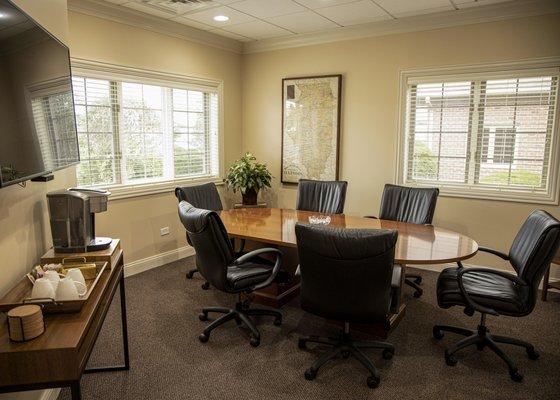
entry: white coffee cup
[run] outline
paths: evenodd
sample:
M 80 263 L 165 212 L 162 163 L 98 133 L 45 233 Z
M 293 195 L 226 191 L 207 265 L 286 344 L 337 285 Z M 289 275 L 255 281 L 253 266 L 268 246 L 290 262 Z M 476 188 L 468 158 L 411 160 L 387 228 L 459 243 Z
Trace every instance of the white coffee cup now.
M 67 271 L 66 276 L 68 278 L 70 278 L 76 282 L 78 282 L 84 285 L 85 287 L 86 283 L 83 274 L 79 268 L 72 268 Z
M 35 281 L 32 291 L 31 296 L 33 298 L 48 298 L 55 299 L 55 290 L 52 281 L 46 278 L 40 278 Z
M 58 282 L 58 286 L 55 295 L 55 300 L 61 301 L 78 300 L 82 296 L 86 294 L 87 290 L 86 286 L 80 282 L 76 282 L 71 278 L 63 278 Z M 79 292 L 78 288 L 82 289 Z
M 44 277 L 50 281 L 52 282 L 53 288 L 56 292 L 57 289 L 57 286 L 60 280 L 60 276 L 58 272 L 53 270 L 49 270 L 44 272 Z

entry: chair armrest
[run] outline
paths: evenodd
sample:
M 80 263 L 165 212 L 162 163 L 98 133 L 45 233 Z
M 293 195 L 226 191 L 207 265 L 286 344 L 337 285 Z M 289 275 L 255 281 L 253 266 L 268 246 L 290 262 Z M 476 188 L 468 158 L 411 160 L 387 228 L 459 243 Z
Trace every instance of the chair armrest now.
M 399 264 L 394 264 L 393 269 L 393 273 L 391 283 L 391 296 L 390 313 L 394 314 L 398 313 L 401 305 L 402 293 L 405 281 L 405 274 L 404 267 Z
M 294 275 L 300 277 L 301 275 L 301 271 L 299 263 L 298 265 L 294 274 Z
M 498 312 L 491 308 L 483 306 L 479 304 L 470 297 L 464 286 L 463 277 L 464 275 L 475 272 L 484 272 L 490 274 L 497 275 L 505 278 L 517 284 L 522 285 L 526 285 L 526 283 L 518 277 L 503 271 L 494 270 L 485 268 L 471 268 L 467 269 L 460 269 L 457 275 L 458 286 L 465 300 L 471 308 L 479 312 L 493 315 L 498 316 L 499 314 Z
M 497 256 L 503 259 L 504 260 L 508 261 L 510 260 L 509 256 L 497 250 L 480 246 L 479 246 L 478 250 L 484 252 L 492 254 Z
M 234 261 L 233 265 L 237 265 L 248 261 L 264 253 L 276 253 L 276 260 L 270 277 L 266 280 L 254 286 L 251 290 L 257 290 L 261 288 L 265 287 L 271 284 L 280 270 L 282 263 L 282 259 L 283 253 L 279 250 L 275 248 L 261 248 L 245 254 L 238 258 Z

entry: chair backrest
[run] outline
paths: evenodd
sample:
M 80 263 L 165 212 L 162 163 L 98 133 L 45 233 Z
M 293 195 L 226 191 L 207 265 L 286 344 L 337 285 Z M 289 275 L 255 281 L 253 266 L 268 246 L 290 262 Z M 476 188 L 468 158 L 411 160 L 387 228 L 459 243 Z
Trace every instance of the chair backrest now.
M 542 210 L 535 210 L 526 219 L 516 236 L 509 251 L 510 262 L 517 272 L 517 276 L 533 287 L 535 303 L 539 284 L 544 274 L 557 252 L 560 245 L 560 222 L 550 214 Z
M 214 211 L 197 208 L 185 201 L 181 201 L 178 208 L 180 220 L 185 228 L 190 242 L 196 251 L 197 267 L 203 277 L 213 286 L 220 290 L 225 290 L 226 286 L 227 267 L 234 261 L 234 251 L 226 230 L 218 214 Z
M 175 194 L 179 202 L 182 201 L 186 201 L 195 207 L 208 210 L 219 211 L 223 210 L 223 206 L 216 186 L 213 182 L 195 186 L 177 187 L 175 190 Z
M 342 214 L 344 211 L 344 207 L 347 188 L 347 181 L 323 181 L 300 179 L 298 186 L 298 194 L 296 208 L 297 210 L 318 212 L 336 214 Z
M 395 248 L 398 232 L 393 230 L 353 229 L 332 228 L 308 225 L 298 223 L 295 228 L 297 240 L 301 277 L 300 299 L 302 308 L 306 311 L 325 318 L 348 322 L 365 323 L 383 322 L 389 312 L 391 297 L 391 285 Z
M 431 224 L 435 210 L 439 189 L 435 188 L 415 188 L 386 184 L 383 192 L 380 209 L 379 218 L 389 220 L 419 224 Z

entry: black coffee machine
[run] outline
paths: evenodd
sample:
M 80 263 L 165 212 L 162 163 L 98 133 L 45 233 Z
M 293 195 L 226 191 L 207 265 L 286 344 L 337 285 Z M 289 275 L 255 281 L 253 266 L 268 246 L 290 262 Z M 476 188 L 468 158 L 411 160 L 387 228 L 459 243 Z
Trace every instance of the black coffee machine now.
M 54 251 L 66 253 L 97 251 L 108 248 L 112 242 L 111 238 L 95 236 L 95 213 L 107 211 L 107 202 L 110 192 L 102 190 L 71 188 L 54 191 L 47 194 L 51 229 L 53 239 Z

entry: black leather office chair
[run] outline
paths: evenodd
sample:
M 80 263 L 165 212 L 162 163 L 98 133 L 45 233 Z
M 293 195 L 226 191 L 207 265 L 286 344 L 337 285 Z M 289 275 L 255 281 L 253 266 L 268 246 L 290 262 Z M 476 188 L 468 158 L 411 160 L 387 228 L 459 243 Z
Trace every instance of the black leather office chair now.
M 330 360 L 341 354 L 345 359 L 352 354 L 371 374 L 367 379 L 367 385 L 372 388 L 377 387 L 380 381 L 379 372 L 373 363 L 361 349 L 383 349 L 383 358 L 391 359 L 395 350 L 392 344 L 379 341 L 358 342 L 351 339 L 349 332 L 349 323 L 387 323 L 389 314 L 398 310 L 399 295 L 394 296 L 394 286 L 398 291 L 402 284 L 402 270 L 399 265 L 394 265 L 394 253 L 398 234 L 395 230 L 341 229 L 298 224 L 295 227 L 300 265 L 299 270 L 301 278 L 301 307 L 306 311 L 324 318 L 344 322 L 344 328 L 339 338 L 323 338 L 315 336 L 303 337 L 298 340 L 298 348 L 304 349 L 307 343 L 317 343 L 334 347 L 331 351 L 324 353 L 305 373 L 305 378 L 310 381 L 315 378 L 320 367 Z
M 298 193 L 296 207 L 297 210 L 336 214 L 342 214 L 344 211 L 344 207 L 347 188 L 347 181 L 322 181 L 301 179 L 298 184 Z
M 435 188 L 415 188 L 386 184 L 382 196 L 379 217 L 380 219 L 419 224 L 431 224 L 432 222 L 437 200 L 439 193 L 439 189 Z M 413 274 L 405 274 L 406 278 L 405 283 L 415 289 L 414 296 L 418 298 L 424 293 L 420 286 L 422 279 L 421 275 Z
M 462 268 L 462 266 L 444 269 L 439 276 L 437 286 L 437 296 L 439 307 L 446 308 L 457 306 L 465 307 L 466 315 L 473 315 L 475 311 L 481 312 L 481 321 L 476 331 L 450 326 L 436 325 L 433 329 L 433 337 L 441 340 L 444 331 L 456 333 L 467 337 L 445 351 L 445 360 L 448 365 L 453 366 L 457 363 L 456 352 L 470 345 L 476 345 L 480 351 L 487 346 L 506 362 L 512 380 L 520 382 L 523 378 L 516 365 L 508 355 L 498 347 L 498 343 L 509 344 L 525 348 L 530 359 L 536 359 L 540 356 L 532 344 L 513 338 L 491 335 L 485 323 L 487 314 L 520 317 L 530 314 L 534 309 L 537 299 L 539 283 L 560 245 L 560 222 L 544 211 L 536 210 L 527 218 L 517 235 L 507 255 L 495 250 L 479 247 L 480 251 L 488 252 L 510 262 L 516 274 L 511 274 L 504 271 L 482 268 Z
M 280 250 L 272 248 L 262 248 L 237 257 L 222 221 L 216 212 L 209 210 L 199 209 L 182 200 L 179 204 L 179 216 L 186 230 L 189 239 L 196 251 L 197 264 L 201 275 L 217 289 L 229 293 L 249 293 L 269 285 L 275 278 L 281 267 L 282 261 L 282 254 Z M 274 325 L 281 325 L 282 319 L 281 313 L 275 310 L 255 309 L 249 309 L 247 302 L 243 302 L 240 297 L 234 309 L 219 307 L 210 307 L 204 308 L 199 316 L 201 321 L 207 321 L 209 313 L 216 313 L 225 314 L 208 325 L 199 337 L 200 342 L 208 342 L 211 331 L 230 320 L 235 320 L 238 324 L 244 324 L 251 332 L 250 344 L 255 347 L 260 344 L 260 333 L 248 316 L 274 316 Z M 259 255 L 265 253 L 274 253 L 276 257 L 274 265 L 259 263 L 257 259 Z

